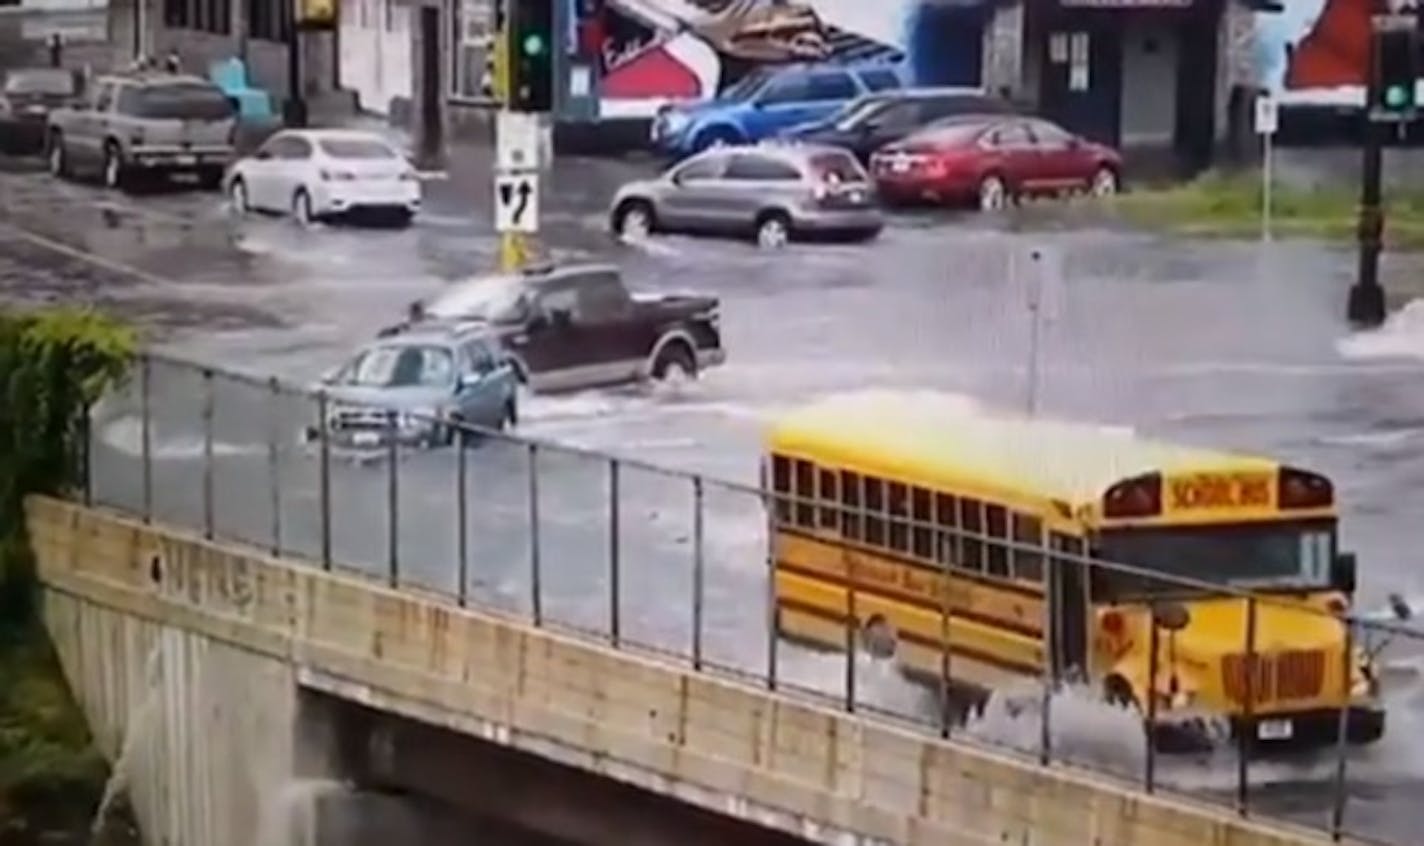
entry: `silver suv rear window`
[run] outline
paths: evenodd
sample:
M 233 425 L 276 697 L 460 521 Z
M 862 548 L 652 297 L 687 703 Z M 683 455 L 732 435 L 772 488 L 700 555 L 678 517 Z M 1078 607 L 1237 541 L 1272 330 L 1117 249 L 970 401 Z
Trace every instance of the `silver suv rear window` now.
M 176 119 L 217 121 L 234 117 L 234 108 L 230 99 L 218 87 L 198 84 L 172 84 L 168 85 L 126 89 L 121 95 L 121 110 L 134 117 L 157 119 Z

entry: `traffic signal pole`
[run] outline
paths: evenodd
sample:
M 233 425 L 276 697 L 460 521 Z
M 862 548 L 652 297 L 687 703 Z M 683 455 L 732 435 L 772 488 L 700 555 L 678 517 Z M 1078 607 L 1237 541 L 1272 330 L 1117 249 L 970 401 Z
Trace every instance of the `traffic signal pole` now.
M 496 117 L 495 217 L 499 238 L 499 269 L 510 273 L 528 265 L 533 255 L 538 229 L 539 171 L 545 163 L 541 161 L 540 116 L 552 111 L 555 17 L 553 0 L 497 0 L 496 27 L 491 72 L 492 94 L 498 105 Z
M 1375 14 L 1372 18 L 1372 33 L 1368 75 L 1360 197 L 1357 226 L 1358 258 L 1357 278 L 1348 295 L 1347 317 L 1351 323 L 1363 327 L 1374 327 L 1383 323 L 1386 315 L 1385 292 L 1379 280 L 1379 259 L 1382 251 L 1385 216 L 1382 199 L 1383 149 L 1387 127 L 1408 125 L 1416 116 L 1416 89 L 1419 73 L 1418 11 L 1411 4 L 1395 1 L 1389 14 Z

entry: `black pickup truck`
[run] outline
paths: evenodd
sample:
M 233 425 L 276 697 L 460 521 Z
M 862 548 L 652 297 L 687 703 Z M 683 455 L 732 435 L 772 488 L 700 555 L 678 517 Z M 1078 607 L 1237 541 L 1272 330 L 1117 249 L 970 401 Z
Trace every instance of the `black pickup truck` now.
M 521 272 L 483 276 L 454 285 L 428 301 L 411 303 L 409 320 L 381 331 L 387 336 L 427 322 L 486 324 L 509 354 L 522 381 L 537 392 L 556 392 L 621 384 L 649 379 L 695 378 L 703 369 L 723 363 L 717 297 L 692 294 L 631 294 L 616 267 L 602 263 L 536 267 Z

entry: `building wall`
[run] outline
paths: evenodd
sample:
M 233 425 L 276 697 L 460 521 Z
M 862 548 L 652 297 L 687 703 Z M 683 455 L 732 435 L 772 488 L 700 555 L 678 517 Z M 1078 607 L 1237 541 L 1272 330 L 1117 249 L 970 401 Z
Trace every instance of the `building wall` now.
M 1046 768 L 811 704 L 667 662 L 560 635 L 355 576 L 338 574 L 57 500 L 34 497 L 27 502 L 27 519 L 47 613 L 67 669 L 111 754 L 117 737 L 134 734 L 137 691 L 161 689 L 165 719 L 155 721 L 172 741 L 160 766 L 145 772 L 158 799 L 144 800 L 148 820 L 200 828 L 220 805 L 230 821 L 252 811 L 250 798 L 282 778 L 266 761 L 291 764 L 289 663 L 299 666 L 298 683 L 359 704 L 458 731 L 821 843 L 872 842 L 907 844 L 1033 843 L 1039 846 L 1200 846 L 1211 842 L 1244 846 L 1324 846 L 1325 840 L 1294 829 L 1269 827 L 1229 812 L 1120 788 L 1064 769 Z M 152 659 L 167 672 L 155 686 L 136 681 Z M 226 846 L 225 841 L 173 838 L 171 846 Z M 252 715 L 258 703 L 269 710 L 261 720 Z
M 1145 21 L 1127 25 L 1123 34 L 1122 57 L 1123 64 L 1121 108 L 1121 146 L 1126 147 L 1169 147 L 1173 144 L 1177 117 L 1177 77 L 1180 43 L 1172 27 L 1164 22 Z

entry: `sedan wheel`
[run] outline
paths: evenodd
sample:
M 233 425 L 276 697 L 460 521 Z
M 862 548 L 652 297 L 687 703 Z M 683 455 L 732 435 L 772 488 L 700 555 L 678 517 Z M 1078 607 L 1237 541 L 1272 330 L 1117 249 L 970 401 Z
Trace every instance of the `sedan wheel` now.
M 51 175 L 62 178 L 68 176 L 68 164 L 62 139 L 56 135 L 51 141 L 48 156 L 48 168 Z
M 115 146 L 111 144 L 105 148 L 103 171 L 103 183 L 105 187 L 112 189 L 120 188 L 124 178 L 124 174 L 121 154 Z
M 788 243 L 790 234 L 788 221 L 782 214 L 771 214 L 763 218 L 758 224 L 756 232 L 756 241 L 759 247 L 766 249 L 774 249 L 782 247 Z
M 634 240 L 646 239 L 651 234 L 652 226 L 651 214 L 646 206 L 640 203 L 631 205 L 623 211 L 619 223 L 619 234 L 627 239 Z
M 300 225 L 304 227 L 310 226 L 315 219 L 309 194 L 303 189 L 297 191 L 293 197 L 291 214 L 294 220 Z
M 1002 179 L 994 174 L 986 177 L 980 182 L 979 193 L 979 206 L 981 211 L 990 212 L 1002 210 L 1006 206 L 1007 196 L 1007 187 Z
M 231 209 L 235 214 L 242 215 L 246 214 L 251 210 L 244 181 L 239 177 L 233 181 L 229 189 L 229 196 Z
M 1118 178 L 1115 172 L 1109 168 L 1104 167 L 1099 169 L 1094 175 L 1090 187 L 1090 193 L 1096 197 L 1107 197 L 1118 193 Z

